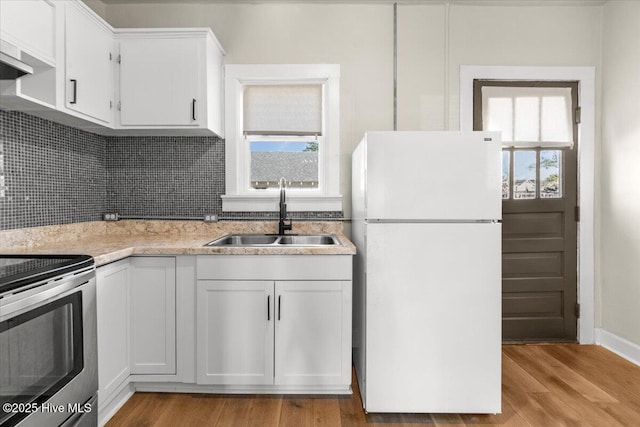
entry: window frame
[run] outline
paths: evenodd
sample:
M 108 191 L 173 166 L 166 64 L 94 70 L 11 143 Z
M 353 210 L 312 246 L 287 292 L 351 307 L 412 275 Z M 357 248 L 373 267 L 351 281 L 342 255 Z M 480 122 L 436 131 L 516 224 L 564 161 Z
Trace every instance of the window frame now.
M 278 189 L 252 189 L 250 183 L 250 158 L 249 139 L 255 140 L 255 136 L 245 136 L 243 132 L 243 85 L 258 84 L 322 83 L 323 87 L 323 133 L 318 139 L 321 144 L 318 154 L 318 189 L 290 189 L 287 194 L 287 208 L 291 211 L 342 211 L 342 197 L 340 193 L 339 98 L 339 88 L 340 66 L 336 64 L 227 64 L 225 70 L 225 192 L 222 196 L 223 211 L 235 211 L 252 212 L 277 210 L 279 198 Z M 273 136 L 266 136 L 259 139 L 273 138 Z

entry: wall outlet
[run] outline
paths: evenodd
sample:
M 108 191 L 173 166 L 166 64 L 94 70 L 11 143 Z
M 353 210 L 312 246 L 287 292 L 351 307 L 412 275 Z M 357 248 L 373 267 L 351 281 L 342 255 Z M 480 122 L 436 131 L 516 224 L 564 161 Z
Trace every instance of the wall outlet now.
M 204 222 L 217 222 L 218 220 L 218 218 L 216 214 L 205 214 L 204 217 Z
M 106 221 L 117 221 L 119 220 L 119 216 L 118 213 L 107 213 L 103 214 L 103 220 Z

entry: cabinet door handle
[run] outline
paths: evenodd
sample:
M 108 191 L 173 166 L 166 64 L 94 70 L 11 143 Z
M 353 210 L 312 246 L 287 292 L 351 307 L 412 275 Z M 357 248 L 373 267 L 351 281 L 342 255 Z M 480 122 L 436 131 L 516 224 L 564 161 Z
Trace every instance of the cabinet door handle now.
M 192 120 L 195 121 L 196 121 L 196 98 L 192 99 Z
M 70 81 L 73 85 L 73 100 L 68 102 L 71 104 L 76 104 L 77 100 L 77 80 L 75 79 L 70 79 Z
M 278 320 L 281 320 L 281 295 L 279 295 L 278 298 Z
M 270 295 L 268 295 L 267 302 L 267 307 L 268 321 L 270 321 Z

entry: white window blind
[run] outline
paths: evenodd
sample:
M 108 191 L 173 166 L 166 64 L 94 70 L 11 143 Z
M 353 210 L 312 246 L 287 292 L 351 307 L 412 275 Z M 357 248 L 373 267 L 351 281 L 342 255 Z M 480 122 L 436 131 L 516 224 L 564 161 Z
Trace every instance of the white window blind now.
M 243 96 L 243 131 L 245 135 L 322 135 L 322 84 L 290 84 L 284 85 L 270 84 L 268 85 L 245 85 Z
M 511 87 L 485 86 L 482 89 L 483 111 L 483 129 L 489 131 L 502 131 L 503 146 L 514 147 L 573 147 L 572 101 L 570 88 L 554 87 Z

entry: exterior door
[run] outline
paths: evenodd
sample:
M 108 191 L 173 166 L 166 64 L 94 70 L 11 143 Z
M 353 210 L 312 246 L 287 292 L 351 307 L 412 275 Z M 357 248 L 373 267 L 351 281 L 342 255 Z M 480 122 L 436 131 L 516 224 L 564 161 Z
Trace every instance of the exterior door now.
M 476 80 L 474 84 L 474 130 L 503 130 L 503 225 L 502 248 L 503 263 L 502 278 L 502 314 L 503 342 L 542 341 L 577 341 L 577 335 L 577 226 L 578 215 L 577 198 L 577 116 L 578 110 L 577 82 L 548 82 Z

